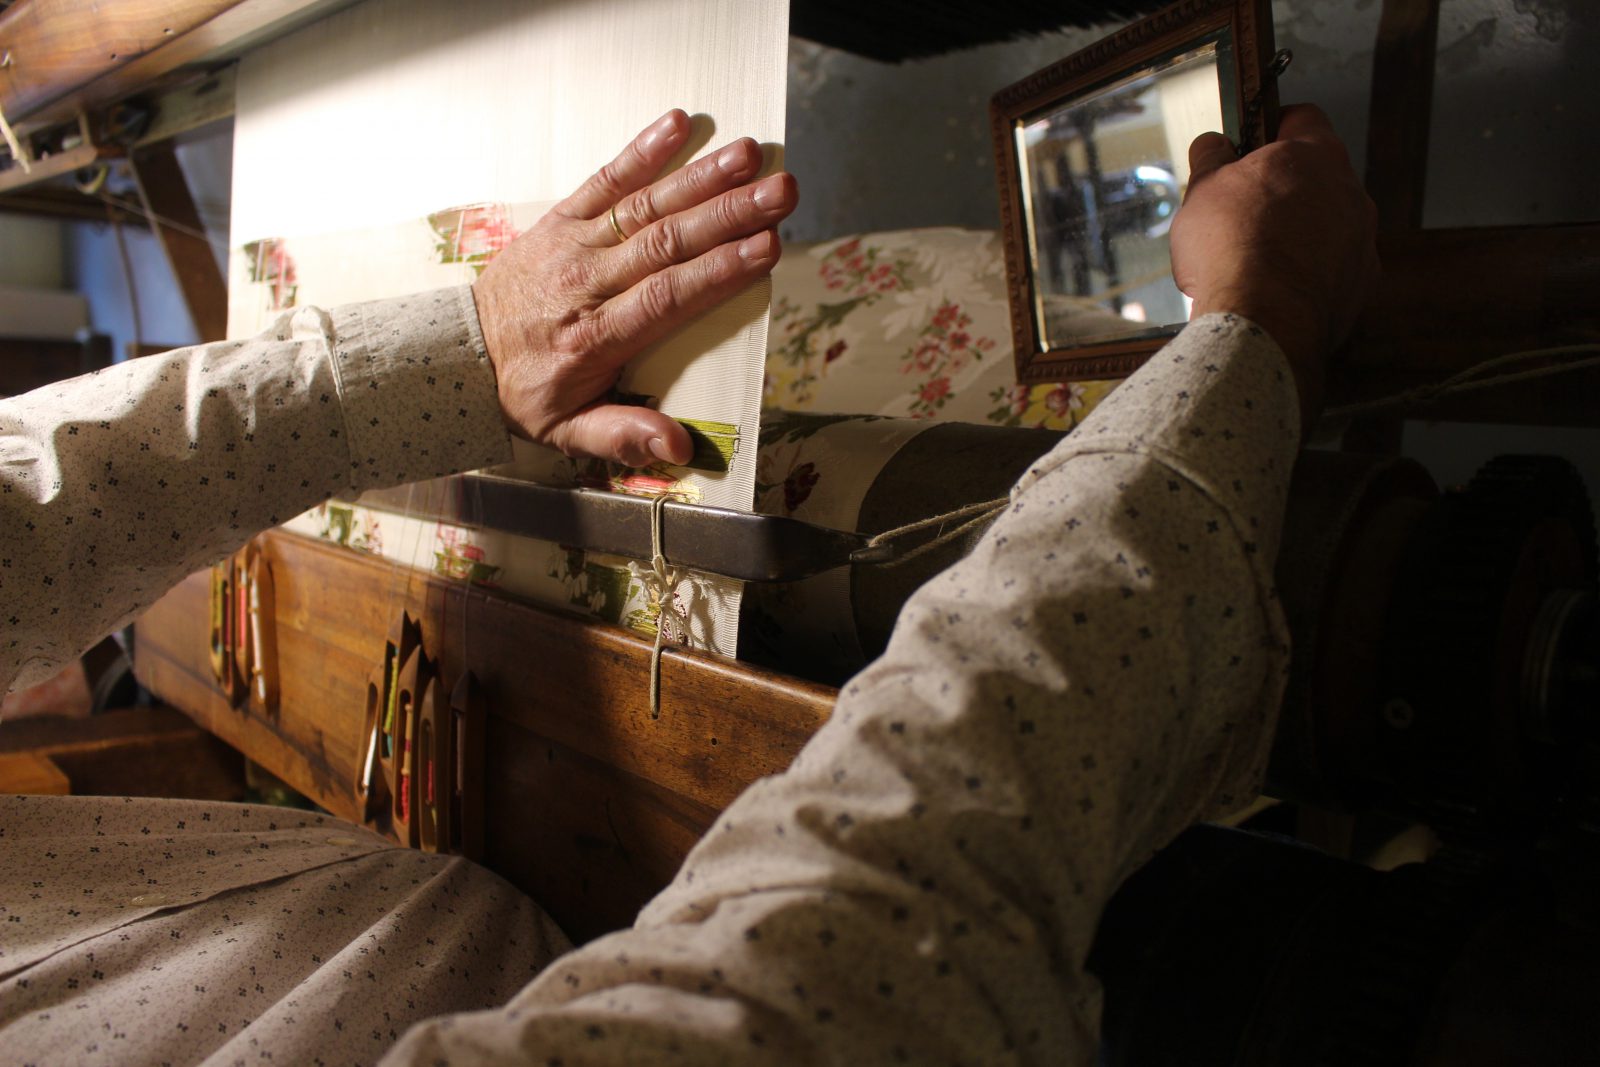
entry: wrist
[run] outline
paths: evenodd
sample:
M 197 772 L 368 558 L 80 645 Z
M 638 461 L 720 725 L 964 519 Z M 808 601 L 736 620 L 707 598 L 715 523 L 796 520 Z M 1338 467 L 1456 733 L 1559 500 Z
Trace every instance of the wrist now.
M 1319 315 L 1301 306 L 1300 302 L 1291 298 L 1240 292 L 1218 292 L 1195 300 L 1192 311 L 1193 319 L 1212 313 L 1232 313 L 1250 321 L 1267 333 L 1283 352 L 1294 378 L 1300 402 L 1302 434 L 1309 434 L 1321 410 L 1325 380 L 1326 328 Z

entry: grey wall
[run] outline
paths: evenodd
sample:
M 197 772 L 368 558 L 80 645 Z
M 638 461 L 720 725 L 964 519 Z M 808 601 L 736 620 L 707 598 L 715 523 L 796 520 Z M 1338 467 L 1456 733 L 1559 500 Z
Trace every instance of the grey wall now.
M 127 224 L 121 228 L 128 261 L 125 268 L 115 230 L 109 223 L 75 223 L 63 227 L 63 266 L 68 285 L 88 297 L 92 328 L 112 336 L 114 353 L 119 360 L 136 337 L 143 343 L 170 346 L 190 345 L 199 340 L 174 277 L 152 232 Z M 228 235 L 231 170 L 231 124 L 221 125 L 178 147 L 177 154 L 220 264 L 225 263 Z M 113 180 L 113 188 L 132 195 L 131 181 L 124 177 Z
M 61 248 L 62 228 L 56 221 L 13 215 L 0 215 L 0 284 L 44 288 L 59 288 L 64 280 Z M 0 334 L 5 331 L 0 323 Z
M 987 105 L 994 91 L 1098 39 L 1113 26 L 1102 31 L 1081 31 L 977 48 L 904 64 L 882 63 L 796 39 L 790 41 L 786 163 L 799 181 L 802 203 L 780 234 L 788 241 L 815 241 L 866 230 L 948 225 L 997 228 L 999 214 Z

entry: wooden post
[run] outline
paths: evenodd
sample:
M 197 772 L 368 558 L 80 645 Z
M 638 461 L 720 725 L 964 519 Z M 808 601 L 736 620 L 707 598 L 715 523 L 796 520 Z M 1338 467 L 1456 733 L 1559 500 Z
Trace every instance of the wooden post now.
M 1378 210 L 1378 232 L 1417 231 L 1422 223 L 1440 0 L 1385 0 L 1375 47 L 1369 111 L 1366 187 Z M 1403 442 L 1403 419 L 1390 415 L 1376 415 L 1355 420 L 1346 431 L 1342 446 L 1345 451 L 1397 455 Z
M 171 142 L 140 149 L 130 159 L 149 224 L 157 235 L 180 288 L 199 337 L 204 342 L 224 339 L 226 331 L 227 307 L 226 283 L 217 263 Z
M 1368 128 L 1366 186 L 1378 209 L 1380 231 L 1420 229 L 1422 223 L 1440 0 L 1384 0 L 1379 31 L 1375 46 Z

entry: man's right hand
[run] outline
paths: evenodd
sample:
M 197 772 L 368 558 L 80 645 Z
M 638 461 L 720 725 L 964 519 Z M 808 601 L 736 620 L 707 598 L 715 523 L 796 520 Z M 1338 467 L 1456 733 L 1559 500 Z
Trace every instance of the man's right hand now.
M 1236 312 L 1265 329 L 1285 352 L 1296 374 L 1307 428 L 1320 408 L 1326 357 L 1348 337 L 1379 273 L 1375 242 L 1375 208 L 1352 169 L 1347 152 L 1322 111 L 1311 104 L 1284 108 L 1277 140 L 1241 158 L 1223 135 L 1209 132 L 1196 139 L 1190 147 L 1191 178 L 1185 202 L 1174 223 L 1171 242 L 1174 280 L 1194 300 L 1193 317 L 1213 312 Z

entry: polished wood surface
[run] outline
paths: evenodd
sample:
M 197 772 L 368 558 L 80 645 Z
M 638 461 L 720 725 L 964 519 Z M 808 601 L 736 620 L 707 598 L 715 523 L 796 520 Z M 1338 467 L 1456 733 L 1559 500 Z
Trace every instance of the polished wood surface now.
M 80 795 L 165 797 L 228 801 L 242 799 L 246 790 L 242 756 L 170 707 L 127 708 L 79 718 L 44 715 L 0 722 L 0 755 L 31 755 L 50 760 L 69 781 L 71 794 Z
M 486 863 L 538 900 L 576 937 L 587 937 L 630 922 L 636 909 L 661 887 L 720 810 L 757 778 L 781 771 L 829 714 L 836 691 L 696 652 L 670 650 L 663 656 L 661 714 L 652 719 L 647 701 L 648 640 L 603 624 L 569 617 L 294 534 L 271 532 L 259 538 L 263 557 L 273 573 L 280 676 L 278 711 L 270 717 L 231 707 L 213 681 L 207 653 L 208 575 L 191 576 L 145 615 L 137 626 L 136 672 L 150 689 L 336 815 L 359 821 L 354 787 L 361 760 L 367 677 L 380 662 L 391 619 L 406 610 L 422 621 L 424 646 L 450 686 L 466 669 L 475 673 L 488 703 Z
M 83 340 L 64 341 L 41 339 L 0 337 L 0 396 L 18 395 L 54 382 L 98 369 L 110 364 L 110 338 L 102 334 L 93 334 Z
M 65 773 L 48 757 L 30 753 L 0 755 L 0 793 L 15 795 L 67 795 L 71 793 L 70 783 Z

